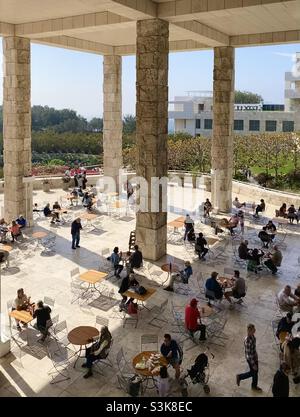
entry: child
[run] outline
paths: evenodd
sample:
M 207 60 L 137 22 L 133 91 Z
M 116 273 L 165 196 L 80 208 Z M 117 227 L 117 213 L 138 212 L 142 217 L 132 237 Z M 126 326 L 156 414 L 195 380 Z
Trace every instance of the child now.
M 168 396 L 169 392 L 169 378 L 166 366 L 162 366 L 160 369 L 160 374 L 158 378 L 157 376 L 157 389 L 159 397 L 164 397 Z

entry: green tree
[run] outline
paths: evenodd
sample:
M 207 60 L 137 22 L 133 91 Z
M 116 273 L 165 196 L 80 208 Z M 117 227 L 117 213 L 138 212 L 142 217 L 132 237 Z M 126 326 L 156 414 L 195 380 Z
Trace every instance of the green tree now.
M 237 90 L 235 92 L 235 103 L 238 104 L 248 104 L 259 103 L 263 101 L 263 97 L 255 93 L 247 91 L 243 91 Z
M 136 130 L 136 117 L 132 115 L 125 115 L 123 119 L 123 133 L 126 134 L 131 134 L 135 132 Z

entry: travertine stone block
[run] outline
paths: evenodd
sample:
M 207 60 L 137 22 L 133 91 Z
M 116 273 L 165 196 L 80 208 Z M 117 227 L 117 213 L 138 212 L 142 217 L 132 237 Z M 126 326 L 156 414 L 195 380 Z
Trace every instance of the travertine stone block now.
M 103 113 L 103 147 L 104 155 L 103 159 L 104 165 L 104 175 L 114 178 L 114 179 L 118 187 L 119 171 L 122 167 L 122 129 L 123 131 L 122 117 L 122 57 L 113 55 L 114 56 L 105 55 L 103 59 Z
M 167 144 L 168 122 L 168 65 L 169 43 L 169 26 L 168 22 L 157 19 L 137 21 L 137 57 L 136 61 L 137 75 L 137 103 L 136 107 L 137 123 L 137 175 L 145 178 L 149 184 L 148 191 L 140 196 L 140 204 L 148 204 L 148 212 L 138 212 L 137 217 L 136 242 L 141 247 L 145 257 L 152 260 L 156 260 L 162 257 L 166 252 L 167 230 L 166 226 L 167 220 L 167 213 L 162 211 L 163 204 L 166 208 L 167 195 L 160 191 L 159 198 L 160 212 L 151 214 L 151 181 L 153 177 L 167 177 Z
M 213 173 L 212 178 L 212 205 L 222 211 L 229 211 L 232 204 L 232 185 L 233 163 L 233 130 L 234 108 L 235 54 L 234 48 L 230 47 L 216 47 L 214 50 L 214 91 L 213 114 L 214 122 L 213 126 L 212 149 L 212 154 L 211 152 Z
M 4 68 L 3 91 L 3 124 L 4 146 L 3 157 L 4 155 L 4 211 L 5 219 L 10 221 L 17 218 L 22 213 L 31 224 L 32 220 L 32 185 L 23 183 L 23 177 L 31 175 L 31 126 L 30 77 L 30 39 L 14 37 L 4 37 L 3 42 Z

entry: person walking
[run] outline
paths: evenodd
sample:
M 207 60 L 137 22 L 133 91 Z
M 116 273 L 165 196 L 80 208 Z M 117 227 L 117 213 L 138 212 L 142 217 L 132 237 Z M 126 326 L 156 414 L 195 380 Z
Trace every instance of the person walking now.
M 273 397 L 289 397 L 289 379 L 288 375 L 290 371 L 290 368 L 287 363 L 283 362 L 282 362 L 279 369 L 277 371 L 274 376 L 272 390 Z
M 254 324 L 248 324 L 247 329 L 247 336 L 244 342 L 245 350 L 245 354 L 246 360 L 249 366 L 249 371 L 245 373 L 236 375 L 236 382 L 239 387 L 240 385 L 240 381 L 245 379 L 252 378 L 252 390 L 258 392 L 262 392 L 262 389 L 258 385 L 258 357 L 256 349 L 256 339 L 254 335 L 256 330 Z
M 72 242 L 72 249 L 80 248 L 79 244 L 80 240 L 80 230 L 82 229 L 81 220 L 79 217 L 72 222 L 71 228 Z

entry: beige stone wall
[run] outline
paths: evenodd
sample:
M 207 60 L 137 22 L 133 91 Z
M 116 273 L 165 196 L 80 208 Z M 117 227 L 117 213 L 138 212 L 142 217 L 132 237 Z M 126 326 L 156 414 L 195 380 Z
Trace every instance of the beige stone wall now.
M 23 184 L 23 177 L 31 175 L 31 103 L 30 94 L 31 90 L 30 79 L 30 40 L 24 38 L 12 37 L 4 37 L 3 42 L 4 68 L 3 95 L 3 125 L 4 147 L 4 176 L 5 184 L 4 213 L 7 220 L 15 219 L 20 214 L 26 215 L 28 221 L 32 220 L 32 184 Z
M 216 47 L 214 50 L 214 91 L 213 114 L 214 122 L 213 126 L 212 149 L 212 167 L 213 171 L 212 186 L 212 205 L 222 211 L 227 211 L 231 208 L 231 204 L 233 160 L 233 131 L 234 109 L 235 51 L 233 47 Z
M 146 179 L 150 186 L 152 177 L 167 177 L 167 144 L 168 122 L 168 66 L 169 44 L 169 23 L 158 19 L 137 21 L 137 55 L 136 59 L 137 77 L 137 103 L 136 107 L 137 123 L 137 175 Z M 147 213 L 139 212 L 137 216 L 137 228 L 136 232 L 137 242 L 142 248 L 145 257 L 152 260 L 156 260 L 162 257 L 166 252 L 167 230 L 166 226 L 167 220 L 167 213 Z M 148 200 L 148 206 L 151 207 L 151 187 L 149 186 L 148 193 L 140 198 Z M 166 203 L 167 195 L 159 195 L 160 206 Z
M 103 160 L 104 175 L 114 178 L 118 185 L 119 170 L 122 166 L 122 79 L 122 56 L 107 56 L 109 55 L 103 57 L 103 137 L 103 147 L 104 151 Z

